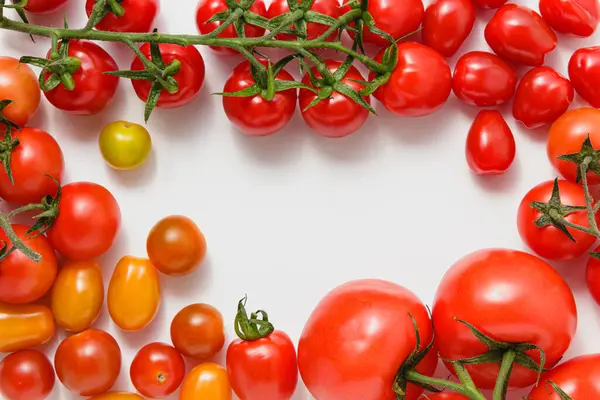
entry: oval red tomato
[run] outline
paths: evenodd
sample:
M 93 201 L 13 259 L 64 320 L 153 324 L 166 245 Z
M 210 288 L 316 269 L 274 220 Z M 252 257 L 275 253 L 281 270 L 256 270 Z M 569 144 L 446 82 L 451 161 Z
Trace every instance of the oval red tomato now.
M 65 5 L 69 0 L 28 0 L 25 11 L 35 14 L 49 14 L 57 11 Z
M 590 293 L 596 302 L 600 305 L 600 261 L 598 258 L 590 256 L 590 257 L 587 263 L 586 272 L 586 277 L 587 287 Z M 593 251 L 598 252 L 600 251 L 600 246 Z
M 556 31 L 560 33 L 566 33 L 578 36 L 587 37 L 592 35 L 596 29 L 600 12 L 600 6 L 597 0 L 540 0 L 539 5 L 540 12 L 545 21 Z
M 550 384 L 551 381 L 564 391 L 572 400 L 580 400 L 600 398 L 600 387 L 598 384 L 598 377 L 600 374 L 600 354 L 591 354 L 577 357 L 565 362 L 548 372 L 543 374 L 539 384 L 531 390 L 527 398 L 529 400 L 549 400 L 560 399 Z
M 466 144 L 466 155 L 468 164 L 471 170 L 479 175 L 494 175 L 503 173 L 509 168 L 515 157 L 516 147 L 514 137 L 509 127 L 500 113 L 494 110 L 479 112 L 472 125 L 469 131 Z
M 337 0 L 314 0 L 311 6 L 310 10 L 319 13 L 338 19 L 343 14 L 343 10 L 340 6 Z M 290 11 L 287 0 L 275 0 L 270 3 L 267 13 L 267 18 L 272 19 Z M 306 24 L 306 40 L 314 40 L 326 32 L 329 28 L 329 26 L 316 23 L 310 22 Z M 289 34 L 279 34 L 275 37 L 280 40 L 296 40 L 296 36 Z M 326 39 L 332 42 L 336 37 L 336 33 L 334 32 Z
M 53 390 L 55 382 L 55 376 L 53 367 L 47 357 L 42 353 L 36 350 L 22 350 L 9 355 L 0 362 L 0 393 L 5 400 L 43 400 L 47 398 Z
M 10 57 L 0 57 L 0 100 L 8 99 L 14 101 L 1 112 L 7 119 L 20 126 L 24 126 L 35 113 L 39 107 L 41 95 L 37 77 L 29 66 L 25 64 L 21 64 L 18 59 Z M 4 125 L 0 125 L 3 134 L 5 131 Z
M 600 82 L 600 46 L 578 49 L 570 58 L 568 70 L 569 77 L 576 92 L 595 108 L 600 108 L 600 85 L 597 83 Z
M 145 346 L 137 353 L 132 362 L 130 369 L 130 376 L 133 384 L 137 390 L 144 396 L 151 398 L 157 398 L 164 397 L 169 395 L 179 388 L 185 376 L 185 364 L 182 356 L 174 347 L 161 343 L 152 343 Z
M 153 28 L 153 24 L 160 8 L 159 0 L 129 0 L 120 2 L 124 10 L 124 15 L 119 17 L 110 11 L 96 26 L 96 29 L 105 31 L 124 32 L 148 32 Z M 90 17 L 97 0 L 87 0 L 85 5 L 87 16 Z
M 469 36 L 473 28 L 475 20 L 475 9 L 472 0 L 435 0 L 427 9 L 424 14 L 422 34 L 424 44 L 432 48 L 445 57 L 450 57 L 455 54 Z

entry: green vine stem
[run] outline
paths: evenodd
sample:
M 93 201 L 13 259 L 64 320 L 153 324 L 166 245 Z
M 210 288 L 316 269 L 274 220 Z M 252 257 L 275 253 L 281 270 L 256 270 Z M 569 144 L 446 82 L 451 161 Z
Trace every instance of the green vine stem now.
M 7 250 L 7 243 L 4 243 L 2 247 L 2 253 L 0 256 L 0 261 L 7 257 L 10 253 L 16 249 L 20 251 L 29 258 L 36 262 L 41 262 L 41 255 L 30 248 L 24 244 L 24 242 L 20 239 L 12 228 L 10 221 L 8 216 L 3 213 L 0 213 L 0 226 L 4 231 L 6 235 L 12 243 L 12 248 Z
M 461 362 L 454 362 L 453 366 L 461 383 L 452 382 L 447 380 L 431 377 L 421 374 L 415 370 L 408 371 L 405 376 L 408 381 L 417 384 L 427 387 L 432 387 L 440 389 L 446 389 L 463 395 L 472 400 L 486 400 L 486 398 L 477 387 L 476 387 L 467 370 Z

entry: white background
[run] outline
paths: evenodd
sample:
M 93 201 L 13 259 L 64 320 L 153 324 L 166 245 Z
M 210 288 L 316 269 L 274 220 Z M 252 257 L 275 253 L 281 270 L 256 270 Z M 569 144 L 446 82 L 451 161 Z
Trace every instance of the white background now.
M 462 104 L 452 95 L 442 110 L 431 116 L 417 119 L 398 118 L 377 104 L 378 117 L 372 116 L 360 131 L 344 139 L 325 139 L 310 132 L 298 114 L 282 132 L 267 138 L 246 137 L 228 122 L 219 98 L 210 94 L 221 91 L 228 74 L 240 58 L 219 56 L 202 47 L 208 76 L 197 100 L 177 110 L 155 110 L 148 127 L 153 139 L 153 153 L 146 165 L 132 172 L 116 172 L 104 164 L 97 145 L 98 132 L 108 122 L 120 119 L 143 123 L 143 106 L 127 80 L 120 83 L 115 102 L 99 116 L 75 117 L 54 109 L 45 100 L 30 125 L 48 130 L 60 141 L 66 160 L 65 182 L 89 180 L 106 186 L 115 194 L 122 211 L 122 228 L 114 248 L 101 259 L 106 287 L 116 261 L 123 255 L 145 256 L 145 236 L 156 221 L 170 214 L 184 214 L 196 221 L 208 239 L 208 259 L 197 272 L 187 278 L 162 278 L 163 301 L 158 315 L 150 327 L 139 333 L 123 333 L 112 323 L 105 309 L 95 326 L 113 333 L 123 349 L 123 369 L 115 389 L 130 390 L 129 363 L 138 349 L 152 341 L 170 342 L 169 325 L 177 311 L 190 303 L 203 302 L 219 307 L 225 317 L 228 340 L 234 338 L 232 323 L 237 301 L 248 292 L 250 309 L 266 308 L 277 328 L 286 331 L 296 341 L 313 307 L 330 289 L 349 280 L 368 277 L 387 279 L 410 288 L 426 303 L 431 304 L 439 280 L 454 261 L 474 250 L 489 247 L 523 248 L 516 229 L 516 210 L 523 195 L 533 186 L 556 176 L 545 155 L 546 128 L 528 132 L 512 119 L 510 104 L 500 108 L 514 132 L 518 153 L 512 168 L 503 176 L 482 179 L 473 175 L 466 165 L 464 150 L 466 134 L 478 109 Z M 584 258 L 568 265 L 557 265 L 575 292 L 581 324 L 567 357 L 600 351 L 600 311 L 584 288 Z M 195 33 L 195 0 L 163 1 L 156 27 L 165 32 Z M 1 31 L 0 54 L 18 57 L 24 55 L 44 56 L 50 44 L 44 38 L 32 43 L 26 35 Z M 547 64 L 566 74 L 569 55 L 577 48 L 600 43 L 600 33 L 589 39 L 559 38 L 559 48 L 548 57 Z M 494 12 L 479 12 L 473 33 L 455 57 L 449 60 L 452 68 L 458 56 L 470 50 L 489 50 L 483 38 L 483 28 Z M 71 26 L 84 26 L 83 0 L 71 0 L 66 9 Z M 125 70 L 132 60 L 129 50 L 117 44 L 102 44 Z M 37 24 L 60 25 L 61 14 L 30 19 Z M 57 382 L 52 400 L 75 398 Z M 64 332 L 45 348 L 51 357 Z M 293 400 L 310 399 L 302 384 Z M 535 0 L 521 2 L 538 10 Z

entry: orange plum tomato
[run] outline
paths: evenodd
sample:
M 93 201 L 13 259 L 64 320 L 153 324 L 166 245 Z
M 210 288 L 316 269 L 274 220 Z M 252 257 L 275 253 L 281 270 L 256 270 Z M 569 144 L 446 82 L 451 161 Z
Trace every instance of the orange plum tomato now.
M 179 400 L 197 400 L 201 399 L 220 400 L 232 400 L 232 391 L 225 368 L 215 363 L 204 363 L 198 365 L 191 370 L 184 380 L 179 395 Z
M 52 313 L 48 307 L 41 305 L 11 305 L 0 303 L 0 353 L 5 352 L 12 352 L 42 345 L 48 342 L 54 337 L 55 331 L 55 325 Z

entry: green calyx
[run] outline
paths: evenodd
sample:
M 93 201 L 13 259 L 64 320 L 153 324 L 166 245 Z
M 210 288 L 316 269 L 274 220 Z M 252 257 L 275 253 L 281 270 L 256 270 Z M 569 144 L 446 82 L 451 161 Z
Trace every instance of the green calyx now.
M 46 92 L 54 89 L 62 84 L 66 90 L 70 91 L 74 90 L 75 86 L 73 75 L 81 66 L 81 61 L 77 58 L 68 55 L 69 43 L 67 40 L 58 43 L 58 40 L 53 40 L 53 44 L 49 59 L 25 56 L 21 58 L 19 62 L 36 66 L 42 68 L 39 77 L 39 84 L 41 89 Z M 49 78 L 45 78 L 46 73 L 49 73 Z
M 581 167 L 584 166 L 586 170 L 600 176 L 600 150 L 595 150 L 588 135 L 582 144 L 580 151 L 576 153 L 560 156 L 559 160 L 571 162 L 577 165 L 577 171 L 576 182 L 578 183 L 582 180 Z
M 5 134 L 3 139 L 0 143 L 0 160 L 2 163 L 11 183 L 14 185 L 14 179 L 11 166 L 11 156 L 13 151 L 17 148 L 20 143 L 18 138 L 12 138 L 12 131 L 13 127 L 11 124 L 7 124 Z
M 4 111 L 13 101 L 9 99 L 3 99 L 5 100 L 0 100 L 0 124 L 4 124 L 5 126 L 9 126 L 13 129 L 20 130 L 20 126 L 9 120 L 3 113 Z
M 247 299 L 247 295 L 239 301 L 236 315 L 234 323 L 235 332 L 239 338 L 245 341 L 255 341 L 269 336 L 274 330 L 273 323 L 269 322 L 268 315 L 264 310 L 259 310 L 248 315 L 245 307 Z
M 560 397 L 561 400 L 572 400 L 572 398 L 558 386 L 553 382 L 552 381 L 548 381 L 548 383 L 559 397 Z

